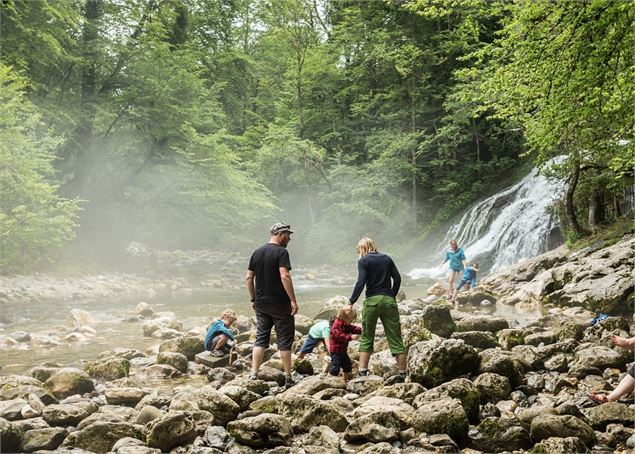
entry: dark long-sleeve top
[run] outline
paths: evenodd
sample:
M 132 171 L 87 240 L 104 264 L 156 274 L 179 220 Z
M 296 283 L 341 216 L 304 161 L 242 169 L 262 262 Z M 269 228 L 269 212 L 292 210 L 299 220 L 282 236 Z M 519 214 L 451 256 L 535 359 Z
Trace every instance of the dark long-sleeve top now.
M 396 297 L 400 287 L 401 282 L 401 278 L 397 268 L 393 261 L 388 255 L 377 252 L 372 252 L 358 260 L 358 279 L 350 299 L 351 303 L 355 303 L 361 294 L 362 290 L 366 287 L 366 299 L 376 295 L 384 295 Z
M 361 328 L 355 325 L 348 323 L 340 318 L 336 318 L 331 328 L 329 346 L 330 353 L 346 353 L 352 334 L 361 334 Z

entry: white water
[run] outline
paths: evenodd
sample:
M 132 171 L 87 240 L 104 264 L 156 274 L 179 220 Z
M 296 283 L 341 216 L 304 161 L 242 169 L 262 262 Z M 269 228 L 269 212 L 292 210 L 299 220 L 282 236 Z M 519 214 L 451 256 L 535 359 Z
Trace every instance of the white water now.
M 460 221 L 451 227 L 443 241 L 436 249 L 437 255 L 424 267 L 412 269 L 407 275 L 415 279 L 424 277 L 439 278 L 447 271 L 447 264 L 442 268 L 437 265 L 443 260 L 450 239 L 455 239 L 464 250 L 468 261 L 477 261 L 482 271 L 493 271 L 516 263 L 544 252 L 551 246 L 549 241 L 551 233 L 557 226 L 557 217 L 547 210 L 562 193 L 564 187 L 562 183 L 541 175 L 535 169 L 518 183 L 476 204 L 464 214 Z

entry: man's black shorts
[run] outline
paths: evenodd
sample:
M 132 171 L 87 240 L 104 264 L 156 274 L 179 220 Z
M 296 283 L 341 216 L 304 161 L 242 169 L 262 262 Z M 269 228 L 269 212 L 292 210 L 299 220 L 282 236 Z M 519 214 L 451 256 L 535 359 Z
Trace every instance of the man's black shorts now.
M 295 322 L 294 318 L 291 314 L 291 307 L 289 303 L 270 303 L 266 304 L 256 304 L 255 308 L 257 324 L 256 340 L 254 344 L 255 347 L 269 347 L 270 336 L 272 327 L 275 327 L 277 338 L 277 343 L 279 351 L 287 351 L 292 349 L 295 333 Z

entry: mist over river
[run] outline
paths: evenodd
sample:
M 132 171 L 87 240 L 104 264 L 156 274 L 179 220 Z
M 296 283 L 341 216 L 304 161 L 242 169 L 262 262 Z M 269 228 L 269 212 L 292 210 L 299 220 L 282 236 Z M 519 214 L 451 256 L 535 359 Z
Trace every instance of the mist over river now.
M 136 304 L 143 300 L 150 304 L 155 312 L 164 311 L 174 312 L 177 320 L 183 322 L 183 331 L 204 327 L 225 308 L 231 308 L 241 315 L 251 316 L 253 313 L 244 288 L 215 289 L 190 293 L 186 292 L 176 292 L 158 295 L 154 298 L 122 297 L 94 300 L 20 303 L 4 303 L 0 308 L 4 319 L 13 320 L 0 326 L 0 335 L 6 335 L 17 332 L 61 334 L 55 327 L 64 324 L 72 309 L 80 309 L 89 313 L 95 320 L 95 336 L 87 336 L 85 341 L 43 348 L 34 348 L 27 342 L 3 350 L 0 375 L 23 373 L 31 367 L 50 361 L 58 363 L 63 366 L 80 366 L 82 361 L 95 359 L 100 353 L 117 347 L 134 348 L 144 351 L 154 346 L 158 346 L 162 340 L 143 336 L 142 321 L 123 321 L 131 315 Z M 326 300 L 337 295 L 349 296 L 352 286 L 318 286 L 298 285 L 296 289 L 301 314 L 311 317 L 315 316 Z M 475 309 L 504 316 L 522 325 L 540 316 L 539 311 L 517 313 L 514 307 L 498 305 Z M 408 284 L 402 287 L 408 299 L 425 298 L 431 281 L 422 281 L 416 285 Z M 460 309 L 474 311 L 474 307 Z

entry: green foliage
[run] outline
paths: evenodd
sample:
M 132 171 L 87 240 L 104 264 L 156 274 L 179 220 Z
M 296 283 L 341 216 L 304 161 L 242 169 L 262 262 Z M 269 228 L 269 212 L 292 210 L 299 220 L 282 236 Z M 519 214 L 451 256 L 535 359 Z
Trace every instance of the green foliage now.
M 0 64 L 0 251 L 0 271 L 15 273 L 29 271 L 54 257 L 66 242 L 73 237 L 78 206 L 77 202 L 64 199 L 56 194 L 57 186 L 49 180 L 52 175 L 52 151 L 59 141 L 46 133 L 37 111 L 24 97 L 25 81 L 17 76 L 9 67 Z

